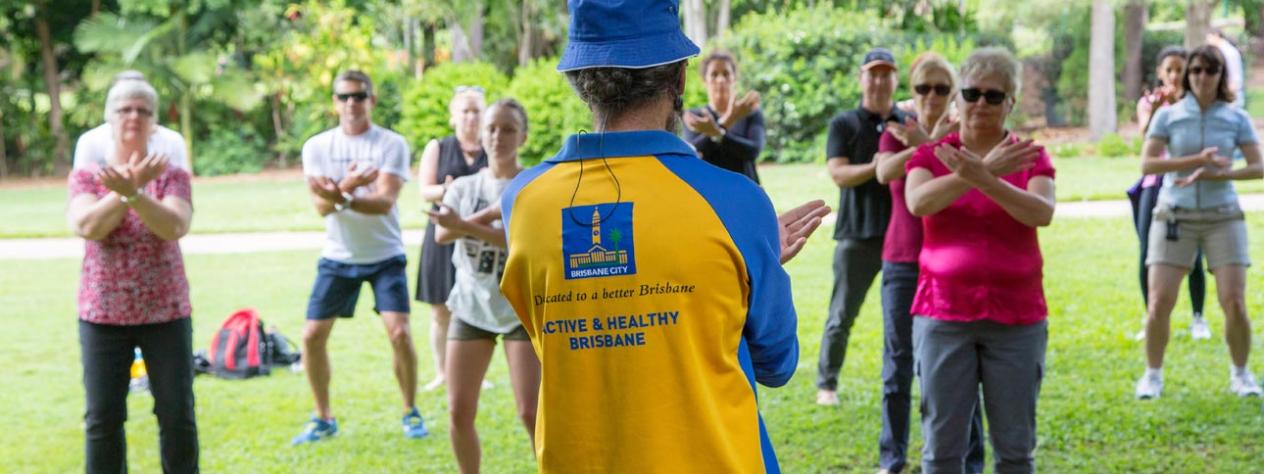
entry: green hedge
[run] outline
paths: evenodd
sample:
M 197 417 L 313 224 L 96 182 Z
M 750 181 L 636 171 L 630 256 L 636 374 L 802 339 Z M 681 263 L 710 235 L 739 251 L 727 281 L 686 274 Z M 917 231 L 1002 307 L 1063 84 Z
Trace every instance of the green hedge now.
M 587 107 L 572 90 L 564 74 L 557 72 L 558 59 L 543 59 L 517 69 L 506 94 L 522 103 L 528 113 L 530 124 L 528 139 L 519 155 L 524 165 L 533 165 L 556 154 L 560 149 L 566 136 L 584 130 L 592 130 L 591 114 Z
M 467 63 L 448 63 L 427 70 L 421 80 L 410 80 L 403 88 L 403 102 L 399 121 L 396 130 L 406 138 L 415 157 L 419 157 L 424 146 L 432 139 L 438 139 L 454 134 L 449 121 L 449 103 L 457 86 L 479 86 L 485 89 L 488 102 L 500 97 L 509 85 L 509 78 L 489 63 L 471 62 Z
M 873 14 L 856 12 L 822 5 L 788 12 L 746 15 L 719 45 L 733 52 L 741 64 L 739 80 L 743 89 L 754 89 L 762 94 L 762 107 L 767 127 L 767 145 L 762 160 L 782 162 L 808 162 L 824 160 L 824 148 L 828 123 L 834 115 L 859 105 L 861 95 L 857 81 L 860 62 L 868 49 L 879 46 L 891 48 L 901 66 L 901 91 L 896 95 L 907 95 L 906 73 L 908 63 L 921 51 L 936 50 L 955 63 L 963 59 L 974 47 L 971 41 L 946 34 L 928 35 L 900 33 Z

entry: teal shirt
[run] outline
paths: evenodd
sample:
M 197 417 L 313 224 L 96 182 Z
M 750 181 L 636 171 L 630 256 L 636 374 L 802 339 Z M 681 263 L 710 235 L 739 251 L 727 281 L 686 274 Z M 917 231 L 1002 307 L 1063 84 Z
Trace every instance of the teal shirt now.
M 1153 118 L 1147 137 L 1166 139 L 1168 156 L 1179 157 L 1196 154 L 1208 147 L 1218 147 L 1217 155 L 1241 159 L 1242 154 L 1236 152 L 1239 147 L 1259 143 L 1250 117 L 1246 112 L 1223 101 L 1217 101 L 1204 112 L 1194 96 L 1191 92 L 1177 103 L 1159 110 Z M 1198 181 L 1187 187 L 1176 187 L 1175 181 L 1192 173 L 1194 169 L 1182 171 L 1165 173 L 1158 203 L 1173 207 L 1186 208 L 1212 208 L 1237 203 L 1237 195 L 1231 181 Z

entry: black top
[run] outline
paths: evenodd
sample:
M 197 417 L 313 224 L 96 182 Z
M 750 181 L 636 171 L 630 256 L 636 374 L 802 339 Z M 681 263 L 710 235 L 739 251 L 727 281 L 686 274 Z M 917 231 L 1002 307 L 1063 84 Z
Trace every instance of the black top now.
M 704 135 L 685 128 L 685 137 L 695 148 L 705 161 L 721 168 L 747 176 L 756 183 L 760 182 L 755 165 L 765 143 L 765 132 L 764 119 L 760 110 L 756 109 L 749 115 L 733 124 L 718 143 Z M 719 114 L 709 106 L 692 109 L 686 113 L 708 113 L 718 124 L 720 120 Z
M 889 189 L 877 181 L 875 177 L 853 187 L 840 187 L 840 196 L 834 236 L 835 240 L 850 239 L 868 239 L 884 237 L 891 210 L 891 199 Z M 889 121 L 903 122 L 907 115 L 894 106 L 890 115 L 884 116 L 859 108 L 840 113 L 831 120 L 827 140 L 826 159 L 847 158 L 850 164 L 862 164 L 871 163 L 878 148 L 879 139 Z
M 454 179 L 473 174 L 488 166 L 488 159 L 486 153 L 481 149 L 472 166 L 467 162 L 459 140 L 454 136 L 449 136 L 440 140 L 439 145 L 439 159 L 437 167 L 436 180 L 438 184 L 444 183 L 449 176 Z

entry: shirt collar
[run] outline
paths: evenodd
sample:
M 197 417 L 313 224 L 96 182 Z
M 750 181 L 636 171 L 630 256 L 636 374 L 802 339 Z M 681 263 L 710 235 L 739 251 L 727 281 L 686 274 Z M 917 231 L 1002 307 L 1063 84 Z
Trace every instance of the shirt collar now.
M 1187 92 L 1181 100 L 1180 104 L 1188 113 L 1199 114 L 1203 113 L 1200 105 L 1197 100 L 1196 96 L 1191 92 Z M 1225 102 L 1217 99 L 1207 111 L 1209 113 L 1213 113 L 1218 112 L 1221 107 L 1229 105 Z
M 895 104 L 893 104 L 890 114 L 885 116 L 871 111 L 863 107 L 863 104 L 857 108 L 862 117 L 874 123 L 883 123 L 893 118 L 902 121 L 905 115 L 901 109 Z
M 636 131 L 574 134 L 568 137 L 560 152 L 546 162 L 555 163 L 595 158 L 605 158 L 673 154 L 695 155 L 693 149 L 677 136 L 662 130 Z

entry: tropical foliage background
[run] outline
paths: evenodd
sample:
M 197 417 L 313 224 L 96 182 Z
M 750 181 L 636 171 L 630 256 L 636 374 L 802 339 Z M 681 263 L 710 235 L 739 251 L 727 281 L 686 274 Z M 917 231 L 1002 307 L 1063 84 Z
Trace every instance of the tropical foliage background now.
M 68 169 L 76 136 L 101 122 L 104 95 L 114 74 L 128 68 L 142 71 L 161 93 L 160 123 L 181 132 L 190 143 L 196 174 L 214 175 L 293 166 L 303 140 L 332 123 L 328 81 L 342 68 L 363 68 L 374 77 L 380 99 L 375 121 L 405 133 L 417 154 L 427 140 L 449 134 L 445 103 L 456 85 L 481 85 L 494 97 L 513 96 L 525 104 L 532 118 L 531 137 L 523 156 L 530 163 L 555 151 L 564 135 L 590 127 L 587 111 L 553 67 L 566 39 L 566 0 L 336 0 L 331 2 L 271 0 L 28 0 L 0 3 L 0 175 L 57 175 Z M 837 111 L 856 105 L 859 95 L 854 72 L 860 56 L 873 45 L 893 48 L 905 66 L 920 51 L 934 49 L 957 61 L 978 45 L 1002 45 L 1015 50 L 1028 68 L 1016 127 L 1079 126 L 1092 123 L 1090 115 L 1113 115 L 1108 125 L 1095 125 L 1094 137 L 1117 141 L 1115 116 L 1126 122 L 1136 97 L 1152 81 L 1152 56 L 1164 44 L 1198 44 L 1208 26 L 1222 27 L 1246 52 L 1262 44 L 1264 0 L 1028 0 L 681 0 L 685 31 L 707 49 L 722 48 L 735 52 L 741 62 L 741 86 L 762 92 L 770 142 L 763 159 L 782 163 L 820 160 L 826 121 Z M 1093 43 L 1115 50 L 1114 72 L 1116 84 L 1091 83 L 1089 53 Z M 1092 111 L 1088 100 L 1090 84 L 1117 99 Z M 694 69 L 687 104 L 700 105 L 705 99 Z M 1093 35 L 1107 13 L 1110 20 Z

